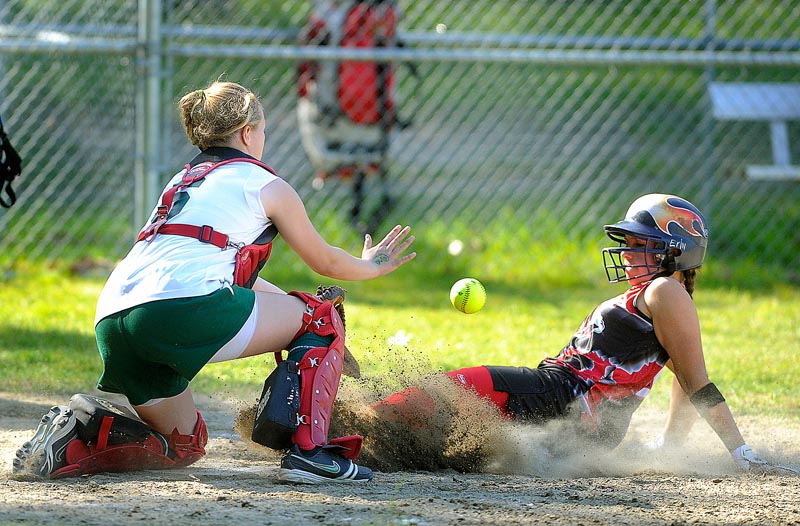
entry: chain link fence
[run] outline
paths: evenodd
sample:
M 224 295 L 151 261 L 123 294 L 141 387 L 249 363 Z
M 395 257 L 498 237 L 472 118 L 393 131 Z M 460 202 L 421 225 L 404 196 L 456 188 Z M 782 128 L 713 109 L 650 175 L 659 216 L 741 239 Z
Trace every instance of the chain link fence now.
M 385 221 L 411 224 L 423 239 L 427 228 L 508 239 L 508 250 L 519 250 L 513 235 L 500 236 L 500 230 L 556 230 L 571 238 L 600 241 L 600 224 L 617 219 L 634 198 L 648 192 L 674 193 L 690 199 L 708 215 L 715 257 L 745 257 L 790 269 L 800 267 L 800 180 L 791 159 L 800 159 L 796 90 L 764 95 L 772 106 L 772 117 L 723 117 L 715 108 L 710 89 L 714 83 L 796 87 L 800 82 L 800 4 L 775 0 L 686 2 L 682 0 L 594 1 L 508 0 L 402 1 L 398 35 L 405 47 L 354 52 L 339 47 L 299 47 L 296 41 L 314 2 L 258 0 L 0 0 L 0 110 L 8 135 L 24 161 L 22 176 L 14 182 L 19 201 L 10 209 L 0 209 L 1 262 L 7 266 L 22 258 L 49 261 L 94 257 L 119 258 L 126 252 L 166 180 L 195 154 L 178 121 L 176 102 L 181 95 L 219 78 L 240 82 L 260 95 L 268 118 L 265 160 L 298 189 L 319 229 L 336 244 L 351 237 L 345 204 L 352 198 L 353 180 L 330 178 L 320 190 L 298 133 L 297 63 L 317 59 L 380 59 L 413 66 L 395 68 L 398 115 L 412 118 L 409 127 L 391 132 L 385 170 L 393 205 Z M 771 178 L 754 178 L 747 167 L 779 165 Z M 365 207 L 376 199 L 375 179 L 366 178 Z

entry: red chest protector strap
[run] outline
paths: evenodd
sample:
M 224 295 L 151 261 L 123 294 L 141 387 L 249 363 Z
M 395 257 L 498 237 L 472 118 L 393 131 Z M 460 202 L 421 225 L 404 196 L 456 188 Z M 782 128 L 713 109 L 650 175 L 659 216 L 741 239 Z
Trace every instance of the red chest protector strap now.
M 157 233 L 186 236 L 194 238 L 204 242 L 212 244 L 222 249 L 232 245 L 228 244 L 229 237 L 225 234 L 215 231 L 212 226 L 205 225 L 201 226 L 182 224 L 165 224 L 172 207 L 176 193 L 203 179 L 214 169 L 223 165 L 235 162 L 248 162 L 260 166 L 277 177 L 276 172 L 269 166 L 253 159 L 243 158 L 234 158 L 215 163 L 201 163 L 194 167 L 187 164 L 181 182 L 168 190 L 162 195 L 161 203 L 158 207 L 155 220 L 139 234 L 137 241 L 151 241 Z

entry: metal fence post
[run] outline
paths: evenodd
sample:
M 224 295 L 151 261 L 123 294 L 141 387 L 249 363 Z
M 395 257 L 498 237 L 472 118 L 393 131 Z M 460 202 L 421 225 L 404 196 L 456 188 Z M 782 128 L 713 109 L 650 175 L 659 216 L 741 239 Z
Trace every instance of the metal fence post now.
M 719 161 L 716 150 L 714 131 L 714 122 L 710 111 L 705 111 L 701 125 L 705 131 L 702 142 L 702 150 L 707 152 L 701 173 L 705 174 L 704 181 L 701 186 L 699 204 L 705 215 L 706 221 L 713 221 L 714 211 L 713 197 L 715 188 Z M 714 53 L 717 49 L 716 37 L 717 17 L 717 0 L 707 0 L 705 7 L 705 21 L 704 21 L 706 48 Z M 706 87 L 701 100 L 707 109 L 710 105 L 707 87 L 715 78 L 715 66 L 707 65 L 704 69 L 702 77 Z
M 137 57 L 141 74 L 137 78 L 136 111 L 136 134 L 135 199 L 134 228 L 139 229 L 146 219 L 161 189 L 159 173 L 161 168 L 160 155 L 162 138 L 160 125 L 161 121 L 161 34 L 162 0 L 139 0 L 138 41 Z

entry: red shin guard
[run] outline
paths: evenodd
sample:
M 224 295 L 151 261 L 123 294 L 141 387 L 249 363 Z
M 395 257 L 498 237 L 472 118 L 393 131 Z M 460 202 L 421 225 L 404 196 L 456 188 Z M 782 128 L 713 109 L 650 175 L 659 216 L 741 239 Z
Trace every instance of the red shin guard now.
M 109 433 L 114 417 L 108 416 L 103 417 L 97 441 L 87 443 L 79 439 L 74 439 L 68 444 L 66 452 L 67 465 L 51 473 L 50 479 L 72 477 L 90 473 L 135 471 L 149 469 L 164 469 L 188 466 L 204 456 L 208 437 L 206 425 L 199 411 L 197 411 L 197 421 L 193 434 L 183 435 L 174 430 L 170 436 L 166 437 L 154 431 L 142 441 L 108 445 Z
M 332 336 L 333 340 L 328 347 L 317 347 L 309 350 L 299 362 L 300 378 L 300 406 L 298 416 L 299 427 L 292 437 L 292 442 L 304 450 L 310 450 L 317 446 L 336 445 L 343 447 L 342 455 L 354 460 L 360 451 L 362 437 L 354 435 L 328 441 L 328 434 L 332 407 L 337 394 L 344 361 L 344 328 L 341 318 L 330 301 L 321 301 L 318 297 L 300 292 L 289 292 L 304 300 L 307 305 L 303 318 L 303 324 L 294 339 L 306 333 L 311 333 L 322 336 Z

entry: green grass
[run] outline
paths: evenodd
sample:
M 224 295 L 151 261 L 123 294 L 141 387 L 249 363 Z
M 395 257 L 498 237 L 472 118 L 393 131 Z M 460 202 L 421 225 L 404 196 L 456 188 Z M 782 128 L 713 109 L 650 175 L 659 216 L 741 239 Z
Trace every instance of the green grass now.
M 536 285 L 522 285 L 477 274 L 488 288 L 488 305 L 476 315 L 464 315 L 454 310 L 448 301 L 449 285 L 464 274 L 425 271 L 423 253 L 417 263 L 376 281 L 344 284 L 348 290 L 347 315 L 349 346 L 359 358 L 365 375 L 400 376 L 396 370 L 419 364 L 424 370 L 447 369 L 481 364 L 536 365 L 545 355 L 557 353 L 595 304 L 623 289 L 598 278 L 597 285 L 559 283 L 551 279 Z M 63 270 L 20 265 L 0 283 L 0 391 L 64 396 L 93 388 L 102 367 L 93 337 L 94 305 L 103 283 L 103 277 L 76 277 Z M 756 288 L 736 289 L 715 283 L 713 278 L 706 284 L 700 275 L 696 297 L 704 332 L 704 344 L 709 372 L 737 414 L 766 414 L 791 418 L 800 418 L 800 388 L 794 378 L 800 376 L 800 287 L 775 284 L 760 291 Z M 254 399 L 273 364 L 271 356 L 207 366 L 193 382 L 194 391 L 214 396 Z M 312 290 L 321 279 L 311 274 L 287 274 L 273 278 L 286 289 Z M 670 374 L 660 379 L 648 404 L 666 408 Z M 399 335 L 409 338 L 406 345 L 389 339 Z

